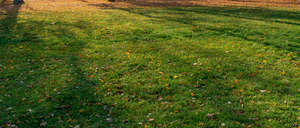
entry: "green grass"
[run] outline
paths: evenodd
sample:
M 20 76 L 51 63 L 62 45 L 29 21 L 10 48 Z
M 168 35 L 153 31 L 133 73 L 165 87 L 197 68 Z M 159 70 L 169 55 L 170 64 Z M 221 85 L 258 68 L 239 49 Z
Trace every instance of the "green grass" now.
M 284 9 L 242 8 L 218 7 L 200 7 L 178 8 L 116 9 L 101 9 L 93 11 L 61 12 L 23 12 L 14 16 L 0 15 L 0 126 L 5 127 L 14 125 L 21 127 L 77 127 L 217 127 L 286 127 L 298 127 L 300 110 L 299 83 L 300 14 L 299 10 Z

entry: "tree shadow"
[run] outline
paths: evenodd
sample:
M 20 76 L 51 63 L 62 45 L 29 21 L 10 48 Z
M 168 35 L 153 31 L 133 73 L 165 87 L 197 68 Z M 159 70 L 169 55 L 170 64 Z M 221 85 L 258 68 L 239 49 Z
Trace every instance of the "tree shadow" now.
M 274 22 L 287 24 L 296 25 L 300 25 L 299 20 L 300 22 L 300 12 L 298 11 L 275 10 L 273 9 L 264 8 L 242 7 L 238 8 L 234 7 L 215 7 L 199 6 L 201 7 L 193 8 L 172 8 L 177 11 L 192 12 L 206 14 L 216 15 L 221 16 L 225 16 L 238 18 L 254 20 L 261 21 L 270 22 Z M 290 21 L 281 21 L 283 20 L 292 20 Z M 290 22 L 293 21 L 295 22 Z
M 200 28 L 199 30 L 195 29 L 194 32 L 201 34 L 201 32 L 206 30 L 215 31 L 217 35 L 225 35 L 240 38 L 240 39 L 270 46 L 280 49 L 287 50 L 292 52 L 296 52 L 297 55 L 299 55 L 300 47 L 299 48 L 300 43 L 296 35 L 290 35 L 288 39 L 284 40 L 280 39 L 280 35 L 267 34 L 263 31 L 258 32 L 254 32 L 243 30 L 244 29 L 249 29 L 248 26 L 238 27 L 237 28 L 228 26 L 229 27 L 217 27 L 213 24 L 217 23 L 221 23 L 224 21 L 216 21 L 212 19 L 203 19 L 206 18 L 200 15 L 223 16 L 221 17 L 236 19 L 240 21 L 245 19 L 248 20 L 253 20 L 259 22 L 264 22 L 269 24 L 278 23 L 286 25 L 292 25 L 296 27 L 300 27 L 300 13 L 297 11 L 275 10 L 266 8 L 238 7 L 219 7 L 207 6 L 185 7 L 170 7 L 158 9 L 161 11 L 151 9 L 133 8 L 124 8 L 116 7 L 110 4 L 90 4 L 90 6 L 95 6 L 101 8 L 108 8 L 117 9 L 144 16 L 149 18 L 162 19 L 166 21 L 178 22 L 184 24 L 194 26 L 194 28 Z M 201 25 L 201 23 L 210 24 L 212 25 Z M 271 26 L 270 29 L 276 28 L 276 26 Z M 232 25 L 237 26 L 243 22 Z M 282 35 L 287 35 L 289 34 L 282 33 Z M 288 43 L 281 43 L 286 42 Z
M 160 54 L 155 59 L 159 61 L 160 65 L 166 65 L 175 64 L 180 65 L 173 69 L 169 67 L 162 67 L 173 73 L 180 73 L 184 72 L 193 73 L 192 77 L 188 78 L 186 83 L 175 82 L 169 84 L 177 90 L 185 89 L 187 90 L 181 92 L 195 91 L 202 101 L 201 105 L 205 104 L 215 111 L 214 117 L 204 117 L 204 120 L 229 120 L 233 122 L 241 122 L 247 125 L 253 124 L 258 127 L 263 127 L 261 124 L 257 123 L 260 119 L 269 118 L 264 116 L 272 116 L 272 112 L 265 115 L 263 115 L 266 110 L 258 109 L 263 105 L 258 103 L 250 104 L 251 98 L 241 98 L 243 97 L 252 96 L 243 91 L 252 88 L 251 92 L 260 94 L 260 90 L 271 90 L 277 95 L 271 95 L 277 98 L 284 97 L 294 96 L 298 93 L 295 88 L 285 87 L 281 85 L 287 85 L 284 81 L 276 80 L 280 78 L 280 74 L 275 75 L 274 78 L 266 78 L 262 75 L 252 75 L 258 72 L 268 72 L 266 71 L 260 71 L 260 69 L 249 60 L 243 59 L 238 57 L 232 56 L 222 49 L 202 49 L 201 46 L 190 46 L 188 45 L 173 46 L 176 51 L 189 51 L 186 56 L 197 56 L 201 58 L 208 58 L 214 60 L 210 70 L 200 68 L 205 66 L 190 66 L 194 63 L 191 58 L 183 59 L 180 56 L 174 55 L 171 50 L 160 47 L 150 51 Z M 159 8 L 158 10 L 152 9 L 128 8 L 121 8 L 108 4 L 91 4 L 91 6 L 96 6 L 100 8 L 116 9 L 143 16 L 157 19 L 161 22 L 176 22 L 193 26 L 199 26 L 196 22 L 205 22 L 212 23 L 217 21 L 209 19 L 199 19 L 192 12 L 187 10 L 203 10 L 203 15 L 208 10 L 207 14 L 218 15 L 213 11 L 217 8 L 203 7 L 181 8 Z M 232 29 L 217 28 L 213 26 L 200 26 L 204 29 L 214 31 L 218 35 L 226 34 L 228 36 L 236 37 L 248 41 L 258 43 L 267 43 L 254 39 L 250 39 L 246 35 L 235 33 L 241 31 L 240 28 Z M 196 117 L 192 116 L 192 113 L 186 113 L 184 112 L 200 109 L 202 108 L 193 108 L 196 103 L 194 105 L 191 101 L 183 106 L 178 105 L 177 107 L 181 109 L 182 116 L 175 118 L 187 121 L 182 123 L 188 124 L 194 122 L 190 120 L 199 121 Z M 294 20 L 298 22 L 298 18 L 293 15 L 298 15 L 298 12 L 290 13 L 287 11 L 277 12 L 281 15 L 272 17 L 272 10 L 267 10 L 267 20 L 280 19 L 287 19 Z M 162 87 L 151 92 L 141 91 L 141 93 L 149 93 L 155 97 L 163 96 L 164 97 L 177 95 L 179 97 L 187 97 L 183 94 L 167 93 L 166 89 Z M 247 13 L 241 15 L 255 15 L 253 16 L 248 16 L 256 19 L 257 17 L 264 18 L 263 14 L 256 14 L 255 11 L 233 8 L 237 11 L 232 14 L 237 16 L 241 13 Z M 297 52 L 298 46 L 281 47 L 280 45 L 274 44 L 268 44 L 274 47 L 290 51 Z M 234 87 L 228 84 L 230 81 L 234 81 L 235 78 L 238 81 L 247 81 L 249 83 L 256 83 L 256 85 L 241 86 L 240 82 L 236 82 Z M 230 11 L 220 7 L 220 12 L 225 12 L 229 15 Z M 140 94 L 145 101 L 150 99 L 142 96 L 146 94 Z M 288 116 L 295 115 L 292 113 L 287 111 Z M 291 16 L 284 17 L 284 13 Z M 153 102 L 156 103 L 155 98 L 152 98 Z M 286 122 L 290 122 L 282 117 L 281 117 Z M 187 99 L 181 98 L 183 99 L 177 99 L 183 101 Z M 246 109 L 251 111 L 244 112 L 245 108 Z M 204 112 L 200 113 L 204 115 L 208 113 Z M 212 126 L 218 127 L 219 125 L 216 124 Z M 275 70 L 271 65 L 269 68 Z M 297 43 L 297 39 L 292 41 Z M 151 55 L 153 53 L 144 52 Z M 298 24 L 289 24 L 293 26 Z M 158 82 L 153 84 L 162 84 Z M 156 46 L 160 44 L 152 44 Z M 190 85 L 198 85 L 194 87 Z M 182 127 L 182 124 L 177 125 Z M 258 8 L 259 11 L 264 12 Z M 244 75 L 237 74 L 239 73 Z
M 177 86 L 176 90 L 186 89 L 186 91 L 191 90 L 197 95 L 197 98 L 201 98 L 202 105 L 205 104 L 211 109 L 215 110 L 215 117 L 207 117 L 206 120 L 230 120 L 234 122 L 237 121 L 248 125 L 251 124 L 260 127 L 256 122 L 258 118 L 264 118 L 259 114 L 264 113 L 264 110 L 256 110 L 259 104 L 249 105 L 250 99 L 241 97 L 250 95 L 239 91 L 241 90 L 246 90 L 253 87 L 254 91 L 265 90 L 265 89 L 274 91 L 279 95 L 273 96 L 278 98 L 282 97 L 295 96 L 297 93 L 296 88 L 282 87 L 286 84 L 282 81 L 278 82 L 271 79 L 264 79 L 261 75 L 251 76 L 252 73 L 258 72 L 255 66 L 250 62 L 237 57 L 232 56 L 221 49 L 203 49 L 193 46 L 174 45 L 173 47 L 178 51 L 183 51 L 187 50 L 189 51 L 188 55 L 200 58 L 206 58 L 212 62 L 208 65 L 212 68 L 207 70 L 204 65 L 198 66 L 191 66 L 194 62 L 189 58 L 183 59 L 179 56 L 173 54 L 167 49 L 160 50 L 161 53 L 158 59 L 166 65 L 170 63 L 178 65 L 176 69 L 169 69 L 170 72 L 187 72 L 194 75 L 188 78 L 187 83 L 181 82 L 183 83 L 177 82 L 173 83 L 169 86 Z M 248 85 L 248 87 L 241 87 L 228 85 L 227 82 L 233 81 L 233 79 L 237 79 L 239 81 L 244 81 L 257 82 L 258 86 Z M 193 103 L 188 103 L 184 106 L 180 106 L 183 108 L 187 108 L 189 110 L 200 109 L 202 108 L 194 108 Z M 187 115 L 181 118 L 187 121 L 193 120 L 198 121 Z M 183 95 L 179 97 L 185 97 L 185 94 L 172 94 L 175 95 Z M 236 74 L 237 72 L 241 72 L 243 76 Z M 246 112 L 244 110 L 253 110 Z M 193 123 L 192 122 L 183 122 L 186 123 Z M 196 86 L 190 86 L 192 85 L 198 85 Z M 206 114 L 204 111 L 202 114 Z M 218 128 L 218 125 L 214 126 Z
M 62 126 L 68 126 L 68 124 L 78 125 L 82 127 L 89 125 L 96 127 L 112 127 L 118 123 L 116 119 L 118 115 L 114 110 L 118 111 L 118 107 L 114 107 L 102 101 L 103 95 L 95 95 L 96 89 L 100 84 L 94 80 L 91 80 L 81 66 L 81 65 L 87 61 L 81 62 L 80 53 L 87 43 L 83 39 L 77 38 L 76 34 L 68 28 L 72 28 L 80 30 L 86 23 L 79 22 L 73 23 L 56 22 L 55 24 L 49 21 L 31 19 L 26 21 L 18 22 L 18 11 L 21 6 L 12 6 L 11 3 L 4 2 L 5 6 L 5 15 L 1 14 L 0 21 L 0 48 L 1 52 L 0 69 L 0 93 L 5 91 L 5 95 L 0 96 L 1 100 L 0 108 L 5 111 L 0 112 L 0 116 L 5 118 L 0 119 L 1 127 L 9 127 L 15 125 L 22 127 L 42 127 L 47 126 L 51 127 Z M 39 33 L 46 31 L 57 41 L 51 41 Z M 56 27 L 56 29 L 48 29 L 51 25 Z M 81 33 L 88 33 L 85 30 Z
M 14 28 L 17 23 L 17 17 L 19 10 L 20 9 L 22 5 L 14 5 L 12 1 L 8 0 L 3 0 L 0 4 L 0 21 L 1 25 L 0 30 L 1 35 L 0 36 L 0 45 L 8 43 L 17 42 L 19 41 L 15 40 L 15 35 L 7 35 L 11 33 L 11 28 Z
M 221 7 L 209 7 L 201 6 L 203 7 L 187 8 L 173 8 L 170 10 L 178 11 L 182 11 L 187 13 L 192 12 L 199 14 L 206 14 L 218 16 L 225 16 L 229 18 L 235 18 L 242 19 L 253 20 L 261 22 L 274 23 L 279 23 L 289 25 L 293 25 L 296 27 L 300 27 L 300 12 L 296 11 L 295 12 L 279 10 L 275 10 L 264 8 L 243 8 Z M 264 44 L 267 46 L 272 46 L 281 49 L 287 50 L 293 52 L 299 53 L 300 49 L 299 50 L 300 43 L 297 37 L 291 37 L 287 40 L 292 43 L 282 45 L 282 40 L 276 40 L 270 41 L 267 39 L 275 39 L 279 37 L 277 36 L 264 34 L 264 32 L 254 33 L 243 32 L 242 28 L 238 29 L 230 28 L 221 28 L 210 26 L 201 26 L 209 30 L 215 31 L 221 34 L 225 34 L 231 36 L 240 38 L 245 40 Z M 269 37 L 264 40 L 260 40 L 259 38 L 250 38 L 254 35 L 262 38 Z M 198 21 L 193 21 L 188 24 L 198 26 L 194 24 Z M 184 19 L 178 21 L 185 21 L 184 23 L 188 23 Z M 243 33 L 239 33 L 239 31 L 242 32 Z
M 17 124 L 24 127 L 42 127 L 48 121 L 49 127 L 62 126 L 66 126 L 68 122 L 75 125 L 80 124 L 91 124 L 95 127 L 104 127 L 123 126 L 119 120 L 113 121 L 109 118 L 116 119 L 121 113 L 117 111 L 127 111 L 125 110 L 119 110 L 124 107 L 120 105 L 114 106 L 101 100 L 105 95 L 95 95 L 99 80 L 89 78 L 89 73 L 84 70 L 81 65 L 87 64 L 88 58 L 81 59 L 81 52 L 88 43 L 75 35 L 79 34 L 71 30 L 70 27 L 80 31 L 82 33 L 89 34 L 88 28 L 89 22 L 79 21 L 71 24 L 63 22 L 38 21 L 32 20 L 20 23 L 17 22 L 16 15 L 14 19 L 6 18 L 0 20 L 0 27 L 5 31 L 0 31 L 1 53 L 8 55 L 4 60 L 0 61 L 2 65 L 9 65 L 16 68 L 2 74 L 6 75 L 0 75 L 0 79 L 2 84 L 1 91 L 6 91 L 12 96 L 1 96 L 2 103 L 0 107 L 4 111 L 0 113 L 1 117 L 8 117 L 0 120 L 0 124 Z M 191 54 L 198 55 L 202 58 L 209 58 L 214 60 L 216 54 L 221 55 L 227 63 L 214 63 L 211 71 L 191 66 L 193 64 L 192 59 L 182 59 L 178 56 L 171 53 L 166 49 L 156 50 L 161 54 L 158 58 L 164 65 L 178 62 L 183 65 L 178 67 L 186 67 L 188 68 L 176 69 L 169 68 L 171 72 L 176 73 L 187 71 L 194 73 L 187 83 L 174 82 L 171 86 L 174 86 L 180 90 L 184 84 L 185 93 L 190 89 L 195 90 L 199 97 L 206 99 L 201 103 L 206 104 L 210 108 L 214 108 L 218 114 L 210 118 L 227 118 L 233 121 L 238 121 L 250 124 L 255 122 L 255 120 L 250 120 L 248 114 L 242 111 L 242 104 L 238 96 L 232 96 L 231 94 L 235 89 L 221 82 L 228 80 L 222 76 L 227 74 L 231 77 L 237 77 L 233 73 L 240 71 L 254 71 L 253 66 L 248 61 L 243 61 L 236 57 L 228 58 L 225 51 L 221 49 L 195 49 L 196 47 L 185 45 L 187 47 L 173 46 L 179 50 L 186 50 L 196 52 Z M 174 18 L 166 16 L 156 16 L 150 15 L 157 12 L 138 11 L 134 9 L 122 8 L 115 8 L 108 5 L 99 5 L 103 7 L 118 9 L 153 18 L 163 19 L 189 25 L 196 26 L 193 15 L 192 14 L 184 15 L 180 18 Z M 144 96 L 143 98 L 153 104 L 160 95 L 161 88 L 145 92 L 141 91 L 139 95 L 143 96 L 147 93 L 154 95 L 154 99 Z M 291 90 L 286 86 L 282 88 L 274 89 L 280 94 L 285 95 L 294 94 L 296 90 Z M 262 83 L 257 89 L 264 89 L 270 87 L 264 83 L 272 83 L 272 80 L 265 80 L 256 75 L 253 79 L 261 79 Z M 197 110 L 190 101 L 182 100 L 187 104 L 183 104 L 180 109 L 184 109 Z M 182 110 L 182 116 L 178 119 L 186 119 L 187 123 L 197 116 L 184 116 L 186 110 Z M 46 39 L 38 33 L 44 31 L 46 26 L 53 29 L 47 29 L 50 39 Z M 220 105 L 228 102 L 226 101 L 231 101 L 233 105 L 228 108 Z M 137 73 L 134 63 L 133 68 L 126 72 L 132 72 Z M 223 30 L 213 29 L 212 30 L 223 33 Z M 184 98 L 187 96 L 183 94 L 177 94 Z M 224 71 L 217 70 L 219 65 Z M 194 87 L 190 87 L 187 85 L 201 85 Z M 260 112 L 256 112 L 256 116 L 260 116 Z M 56 81 L 58 77 L 63 81 Z M 24 100 L 19 96 L 26 96 Z M 255 105 L 250 108 L 256 110 Z M 116 111 L 114 115 L 111 115 L 112 111 Z M 247 72 L 246 75 L 250 75 L 252 72 Z M 201 114 L 206 116 L 206 111 Z M 237 36 L 234 32 L 231 36 Z M 9 28 L 4 28 L 8 24 Z M 10 36 L 15 34 L 20 36 Z M 206 117 L 204 119 L 213 120 Z M 12 61 L 4 62 L 11 59 Z M 235 65 L 233 68 L 230 64 Z M 27 65 L 19 65 L 25 63 Z M 222 101 L 218 100 L 222 97 Z M 89 110 L 86 109 L 88 105 Z M 278 85 L 283 83 L 277 83 Z

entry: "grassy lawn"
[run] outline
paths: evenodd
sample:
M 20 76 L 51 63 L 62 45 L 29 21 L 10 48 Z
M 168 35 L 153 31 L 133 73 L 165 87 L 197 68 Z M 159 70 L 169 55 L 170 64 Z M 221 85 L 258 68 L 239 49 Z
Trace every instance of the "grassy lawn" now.
M 60 12 L 44 11 L 20 12 L 14 15 L 0 15 L 0 127 L 82 127 L 143 127 L 147 128 L 160 127 L 246 127 L 299 128 L 300 108 L 300 72 L 299 68 L 300 34 L 300 9 L 280 8 L 220 7 L 197 6 L 199 7 L 133 8 L 100 8 L 92 10 L 64 11 Z

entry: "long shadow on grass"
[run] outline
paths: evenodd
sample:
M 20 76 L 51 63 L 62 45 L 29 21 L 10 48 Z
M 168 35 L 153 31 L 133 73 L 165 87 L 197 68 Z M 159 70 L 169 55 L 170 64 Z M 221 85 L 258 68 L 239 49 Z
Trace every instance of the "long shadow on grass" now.
M 221 49 L 202 48 L 194 44 L 184 45 L 180 43 L 170 43 L 168 46 L 156 44 L 148 44 L 148 49 L 138 54 L 145 54 L 154 56 L 154 63 L 159 63 L 159 68 L 154 65 L 148 67 L 147 65 L 136 62 L 136 65 L 143 65 L 144 68 L 142 68 L 138 71 L 129 69 L 129 74 L 142 74 L 143 70 L 160 68 L 166 71 L 163 78 L 171 77 L 171 81 L 164 81 L 164 79 L 152 78 L 148 78 L 152 85 L 154 85 L 153 89 L 138 89 L 143 91 L 137 91 L 137 95 L 150 104 L 160 104 L 159 97 L 164 97 L 163 101 L 167 101 L 167 105 L 162 105 L 159 107 L 165 111 L 159 114 L 166 115 L 161 120 L 170 122 L 175 118 L 177 122 L 173 125 L 183 127 L 185 123 L 194 126 L 194 122 L 203 121 L 206 123 L 211 123 L 209 127 L 218 127 L 219 125 L 212 122 L 220 120 L 222 121 L 239 122 L 248 125 L 253 125 L 258 127 L 262 127 L 255 123 L 264 119 L 264 109 L 259 110 L 257 107 L 261 107 L 259 104 L 249 105 L 251 98 L 245 98 L 252 95 L 247 92 L 242 92 L 239 90 L 246 90 L 250 88 L 255 88 L 249 92 L 259 93 L 259 90 L 271 90 L 277 95 L 271 95 L 274 97 L 285 97 L 290 95 L 294 96 L 297 92 L 293 89 L 288 87 L 283 87 L 284 83 L 281 81 L 273 81 L 277 78 L 265 79 L 260 75 L 253 76 L 250 74 L 258 72 L 257 68 L 249 62 L 238 57 L 232 56 Z M 257 83 L 257 85 L 247 85 L 246 87 L 237 83 L 233 87 L 231 83 L 235 80 L 242 81 L 247 81 Z M 202 60 L 203 65 L 193 65 L 193 64 L 197 58 Z M 180 79 L 172 79 L 173 74 L 181 74 Z M 192 92 L 196 95 L 194 100 L 189 94 L 187 96 L 186 92 Z M 164 83 L 167 83 L 173 89 L 169 90 L 164 87 Z M 172 112 L 177 109 L 179 113 L 171 116 L 168 112 Z M 169 100 L 165 97 L 177 97 L 177 100 Z M 138 44 L 132 48 L 132 52 L 139 47 Z M 184 56 L 192 56 L 196 58 L 181 58 Z M 296 117 L 293 113 L 287 112 L 287 114 Z M 146 83 L 142 80 L 138 79 L 137 82 Z M 184 51 L 179 56 L 177 51 Z M 214 114 L 211 116 L 207 116 L 207 113 Z M 272 115 L 271 113 L 265 115 Z M 209 64 L 203 64 L 207 62 Z M 288 122 L 288 120 L 283 121 Z
M 189 8 L 171 8 L 171 10 L 173 9 L 176 11 L 192 12 L 204 14 L 208 14 L 220 16 L 234 17 L 237 18 L 253 20 L 260 21 L 269 22 L 273 22 L 287 24 L 299 26 L 300 24 L 300 13 L 299 11 L 295 11 L 277 10 L 265 8 L 255 8 L 247 7 L 249 8 L 243 7 L 238 8 L 236 7 L 213 7 L 199 6 L 201 7 Z
M 266 116 L 272 116 L 272 112 L 265 115 L 264 112 L 266 108 L 260 110 L 261 106 L 260 104 L 249 105 L 251 98 L 244 98 L 254 96 L 244 91 L 244 89 L 255 88 L 250 93 L 258 93 L 262 90 L 272 90 L 275 94 L 273 96 L 277 98 L 296 95 L 296 91 L 291 88 L 282 86 L 287 84 L 277 79 L 281 76 L 277 75 L 269 79 L 265 79 L 263 75 L 251 75 L 260 72 L 257 66 L 246 60 L 238 57 L 232 56 L 221 49 L 205 49 L 200 46 L 190 46 L 191 44 L 180 45 L 176 46 L 174 42 L 172 50 L 163 48 L 165 46 L 158 44 L 153 44 L 154 50 L 150 47 L 141 54 L 153 54 L 153 56 L 159 56 L 154 59 L 159 62 L 162 69 L 166 69 L 168 73 L 181 74 L 188 73 L 182 76 L 186 81 L 184 82 L 172 81 L 169 86 L 174 87 L 174 90 L 170 91 L 163 87 L 158 87 L 150 91 L 149 90 L 139 91 L 141 98 L 154 104 L 158 104 L 157 97 L 163 96 L 161 97 L 176 96 L 182 98 L 175 101 L 170 101 L 171 103 L 177 102 L 176 106 L 181 114 L 176 114 L 177 118 L 167 114 L 166 118 L 169 119 L 175 118 L 182 121 L 176 126 L 185 126 L 181 124 L 190 124 L 199 121 L 213 122 L 217 120 L 236 122 L 240 122 L 247 125 L 250 124 L 259 127 L 263 127 L 255 122 L 265 120 Z M 151 18 L 162 19 L 168 21 L 177 22 L 188 25 L 197 26 L 197 24 L 191 19 L 198 19 L 192 15 L 188 13 L 189 11 L 180 14 L 167 10 L 173 10 L 169 8 L 162 12 L 162 9 L 158 11 L 138 9 L 120 8 L 110 7 L 114 9 L 118 9 L 144 16 Z M 201 111 L 199 115 L 194 115 L 192 111 L 196 111 L 202 108 L 185 94 L 183 93 L 191 91 L 195 93 L 197 98 L 201 99 L 200 105 L 204 106 L 205 111 Z M 207 65 L 196 66 L 192 66 L 196 59 L 189 59 L 191 58 L 182 59 L 182 56 L 197 56 L 200 58 L 207 58 L 207 61 L 212 62 Z M 233 80 L 243 81 L 247 81 L 247 83 L 257 83 L 257 85 L 246 85 L 252 87 L 244 87 L 237 82 L 232 86 Z M 248 41 L 259 42 L 256 40 L 250 40 L 235 33 L 231 34 L 229 33 L 228 35 L 241 38 Z M 225 30 L 211 29 L 208 27 L 215 27 L 209 25 L 206 29 L 219 32 L 219 34 L 225 33 L 231 29 Z M 172 54 L 172 52 L 176 53 L 178 51 L 184 51 L 185 55 L 179 56 L 175 54 Z M 94 6 L 109 7 L 111 5 L 92 5 Z M 287 112 L 288 115 L 295 117 L 295 113 Z M 161 85 L 160 80 L 156 83 L 150 83 L 159 86 Z M 218 127 L 218 124 L 211 124 L 210 127 Z M 154 68 L 143 65 L 144 69 Z M 210 109 L 214 110 L 207 116 L 207 113 Z M 138 74 L 138 72 L 134 71 L 130 74 Z M 288 123 L 288 119 L 284 119 L 284 122 Z M 211 22 L 210 20 L 206 20 L 204 21 Z M 173 67 L 172 64 L 178 65 Z M 166 67 L 166 65 L 170 65 L 170 67 Z M 167 108 L 171 110 L 175 108 Z M 181 16 L 176 17 L 177 14 Z M 134 51 L 135 47 L 131 50 Z M 236 125 L 242 127 L 242 126 L 243 125 Z M 152 46 L 150 44 L 146 46 Z M 206 61 L 200 61 L 203 63 Z M 135 65 L 139 65 L 137 62 Z M 282 119 L 285 117 L 279 117 Z
M 177 122 L 169 127 L 179 126 L 183 128 L 183 124 L 198 125 L 193 123 L 200 121 L 204 121 L 205 123 L 217 121 L 218 120 L 234 122 L 239 122 L 245 124 L 254 124 L 264 118 L 262 114 L 265 109 L 257 109 L 258 106 L 248 104 L 251 98 L 244 98 L 252 95 L 239 91 L 242 89 L 247 89 L 252 87 L 243 87 L 243 85 L 235 85 L 233 88 L 231 84 L 234 80 L 255 82 L 258 85 L 250 85 L 255 89 L 250 92 L 259 93 L 259 90 L 271 90 L 278 95 L 271 95 L 274 97 L 284 97 L 288 95 L 295 95 L 296 91 L 288 87 L 282 87 L 283 82 L 273 80 L 277 78 L 265 79 L 261 76 L 253 76 L 250 74 L 258 72 L 255 66 L 245 60 L 241 60 L 238 57 L 232 56 L 221 49 L 217 49 L 203 48 L 199 45 L 191 44 L 170 43 L 169 45 L 161 45 L 158 43 L 152 44 L 148 42 L 140 42 L 130 48 L 133 54 L 138 55 L 152 56 L 154 63 L 159 64 L 147 65 L 147 59 L 128 63 L 129 70 L 115 69 L 119 79 L 128 78 L 131 83 L 117 83 L 120 84 L 132 84 L 130 89 L 136 91 L 135 95 L 139 97 L 138 101 L 146 102 L 140 106 L 148 110 L 148 106 L 155 106 L 149 110 L 156 111 L 159 110 L 161 115 L 166 115 L 161 119 L 155 119 L 159 121 L 153 123 L 154 127 L 159 127 L 158 123 L 161 121 L 168 123 L 174 121 L 175 118 Z M 165 73 L 161 76 L 166 79 L 161 79 L 154 74 L 154 78 L 150 73 L 156 74 L 155 69 L 161 70 Z M 204 64 L 207 60 L 209 64 L 203 65 L 193 65 L 194 61 L 200 59 L 205 60 L 200 62 Z M 194 100 L 187 92 L 192 92 L 196 95 Z M 174 79 L 173 75 L 181 74 L 180 79 Z M 166 82 L 173 89 L 169 90 L 164 86 Z M 145 49 L 141 50 L 139 45 L 147 45 Z M 192 56 L 196 58 L 181 58 L 184 56 Z M 177 99 L 168 100 L 168 97 L 177 97 Z M 220 124 L 211 124 L 210 126 L 218 127 Z M 214 114 L 212 117 L 207 117 L 207 113 Z M 177 110 L 178 114 L 171 115 L 171 113 Z M 177 51 L 184 51 L 179 56 Z M 152 89 L 147 88 L 148 84 L 152 86 Z M 287 114 L 295 116 L 292 113 L 287 112 Z M 162 97 L 163 101 L 159 101 L 160 97 Z M 160 104 L 165 101 L 167 104 Z M 288 122 L 288 120 L 283 121 Z
M 17 22 L 17 18 L 18 12 L 20 8 L 23 5 L 14 5 L 13 6 L 12 1 L 8 0 L 2 0 L 0 4 L 0 24 L 1 22 L 0 31 L 1 32 L 0 39 L 0 45 L 8 43 L 16 42 L 14 33 L 13 35 L 12 33 L 12 28 L 14 28 Z M 10 34 L 12 35 L 9 35 Z
M 167 21 L 176 22 L 192 26 L 196 38 L 204 36 L 207 31 L 213 31 L 215 34 L 215 36 L 219 36 L 226 35 L 226 36 L 239 38 L 243 40 L 250 41 L 256 43 L 262 44 L 280 49 L 286 50 L 298 53 L 295 55 L 299 55 L 300 48 L 299 35 L 300 34 L 298 31 L 290 30 L 286 30 L 280 33 L 271 33 L 265 30 L 253 30 L 254 25 L 248 25 L 243 22 L 243 19 L 259 21 L 270 24 L 273 23 L 279 23 L 285 25 L 292 25 L 296 27 L 300 27 L 299 22 L 300 13 L 297 11 L 293 11 L 275 10 L 263 8 L 225 7 L 209 7 L 205 6 L 195 7 L 185 7 L 187 8 L 179 7 L 173 7 L 157 9 L 147 9 L 125 8 L 119 8 L 112 5 L 106 4 L 91 4 L 91 6 L 103 7 L 107 8 L 118 9 L 132 13 L 160 20 Z M 224 17 L 224 21 L 220 20 L 218 21 L 201 15 L 207 15 L 220 17 Z M 264 29 L 274 30 L 276 32 L 277 26 L 264 26 Z M 228 18 L 235 20 L 236 24 L 228 22 Z M 216 24 L 224 24 L 225 22 L 225 26 L 218 27 Z M 294 34 L 289 34 L 292 32 Z
M 133 5 L 143 6 L 158 7 L 164 6 L 165 7 L 169 7 L 169 9 L 175 9 L 177 12 L 178 10 L 187 11 L 201 13 L 217 15 L 234 17 L 250 19 L 254 20 L 269 21 L 275 22 L 284 23 L 295 25 L 300 25 L 300 23 L 295 22 L 281 21 L 276 19 L 284 19 L 300 21 L 300 12 L 298 11 L 293 12 L 291 11 L 281 10 L 277 10 L 265 8 L 243 7 L 230 7 L 204 6 L 193 6 L 196 8 L 176 8 L 176 6 L 179 7 L 185 6 L 183 5 L 177 4 L 159 3 L 147 1 L 140 1 L 142 2 L 136 1 L 126 1 L 129 3 Z
M 88 78 L 88 74 L 82 69 L 82 65 L 89 62 L 81 62 L 79 56 L 81 49 L 85 47 L 86 42 L 76 37 L 77 34 L 67 28 L 77 28 L 89 23 L 76 22 L 71 24 L 62 22 L 58 22 L 54 25 L 48 21 L 39 21 L 32 19 L 27 19 L 21 23 L 17 23 L 17 12 L 9 12 L 5 17 L 1 17 L 0 22 L 0 37 L 0 49 L 1 53 L 0 68 L 0 80 L 1 104 L 0 121 L 1 127 L 8 127 L 14 125 L 21 127 L 51 127 L 77 125 L 83 127 L 89 125 L 95 127 L 111 127 L 117 123 L 114 120 L 117 114 L 111 116 L 112 106 L 101 101 L 102 95 L 95 95 L 96 82 Z M 45 37 L 40 34 L 46 31 L 50 33 Z M 46 39 L 51 37 L 57 41 Z M 54 30 L 49 28 L 57 26 Z

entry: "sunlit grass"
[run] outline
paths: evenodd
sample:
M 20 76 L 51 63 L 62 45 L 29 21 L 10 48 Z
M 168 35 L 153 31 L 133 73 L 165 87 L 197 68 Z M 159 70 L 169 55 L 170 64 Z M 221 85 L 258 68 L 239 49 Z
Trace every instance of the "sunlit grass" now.
M 61 12 L 21 12 L 16 17 L 0 16 L 0 93 L 0 123 L 4 127 L 11 125 L 22 127 L 37 127 L 41 126 L 52 127 L 62 126 L 69 127 L 191 127 L 298 127 L 299 115 L 299 48 L 300 30 L 299 11 L 294 10 L 276 9 L 205 7 L 200 7 L 178 8 L 116 9 L 102 9 L 91 11 Z

